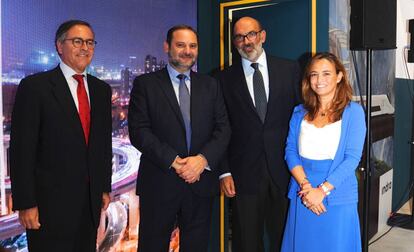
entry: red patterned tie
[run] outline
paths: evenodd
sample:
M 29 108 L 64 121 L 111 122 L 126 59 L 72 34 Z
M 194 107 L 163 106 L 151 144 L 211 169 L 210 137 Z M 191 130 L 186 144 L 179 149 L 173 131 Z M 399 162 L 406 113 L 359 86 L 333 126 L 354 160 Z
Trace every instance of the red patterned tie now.
M 86 144 L 88 144 L 89 133 L 90 129 L 90 108 L 88 98 L 85 87 L 84 82 L 84 76 L 80 74 L 76 74 L 72 77 L 78 82 L 77 91 L 78 105 L 79 111 L 79 115 L 84 133 Z

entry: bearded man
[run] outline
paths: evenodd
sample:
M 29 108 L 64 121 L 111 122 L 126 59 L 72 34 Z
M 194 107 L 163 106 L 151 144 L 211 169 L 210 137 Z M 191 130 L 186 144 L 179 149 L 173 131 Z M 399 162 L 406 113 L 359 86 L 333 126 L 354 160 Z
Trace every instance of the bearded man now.
M 137 181 L 137 193 L 140 197 L 140 218 L 138 252 L 168 251 L 171 233 L 177 223 L 180 230 L 180 251 L 207 251 L 210 229 L 210 221 L 213 198 L 219 192 L 218 166 L 227 147 L 230 136 L 230 129 L 221 89 L 217 81 L 211 77 L 194 72 L 190 69 L 195 64 L 198 54 L 198 37 L 196 32 L 191 26 L 179 25 L 171 28 L 164 43 L 164 51 L 168 54 L 169 62 L 166 68 L 156 72 L 142 75 L 135 79 L 131 95 L 129 110 L 129 132 L 131 143 L 142 153 Z
M 238 252 L 263 251 L 265 247 L 269 247 L 271 251 L 279 251 L 284 227 L 288 202 L 286 195 L 290 175 L 284 160 L 284 152 L 290 117 L 294 107 L 299 101 L 299 68 L 297 63 L 267 55 L 262 47 L 266 39 L 266 32 L 258 20 L 249 17 L 242 17 L 234 24 L 233 33 L 233 43 L 241 57 L 241 61 L 219 73 L 218 79 L 221 84 L 232 130 L 232 134 L 228 150 L 220 177 L 221 188 L 227 197 L 232 198 L 232 239 L 233 250 Z M 269 245 L 265 246 L 263 237 L 266 229 Z

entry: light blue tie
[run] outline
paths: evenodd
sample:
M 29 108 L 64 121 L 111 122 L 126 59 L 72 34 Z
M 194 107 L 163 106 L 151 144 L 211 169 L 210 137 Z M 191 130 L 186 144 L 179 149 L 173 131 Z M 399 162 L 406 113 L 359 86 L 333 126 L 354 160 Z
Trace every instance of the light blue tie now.
M 191 143 L 191 126 L 190 105 L 190 96 L 189 91 L 185 83 L 186 75 L 182 74 L 180 74 L 176 77 L 180 80 L 179 91 L 179 100 L 180 108 L 184 122 L 186 135 L 187 150 L 190 151 Z

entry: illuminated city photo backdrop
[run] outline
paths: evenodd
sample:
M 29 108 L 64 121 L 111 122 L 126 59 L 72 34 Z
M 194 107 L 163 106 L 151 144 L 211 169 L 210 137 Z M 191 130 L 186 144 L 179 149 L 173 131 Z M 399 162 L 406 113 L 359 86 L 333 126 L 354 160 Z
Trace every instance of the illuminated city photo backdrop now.
M 14 0 L 12 1 L 1 1 L 1 80 L 3 129 L 0 133 L 4 143 L 0 148 L 0 249 L 6 248 L 16 251 L 26 251 L 27 243 L 24 231 L 18 222 L 16 213 L 12 212 L 12 198 L 10 187 L 8 153 L 11 115 L 16 91 L 21 79 L 34 73 L 48 70 L 57 66 L 59 59 L 54 47 L 54 34 L 59 24 L 69 19 L 80 19 L 89 22 L 94 29 L 97 43 L 95 50 L 95 56 L 89 69 L 89 73 L 107 82 L 112 87 L 113 169 L 112 185 L 113 191 L 113 201 L 107 211 L 102 216 L 97 241 L 98 251 L 136 251 L 139 221 L 139 199 L 135 194 L 135 183 L 141 153 L 129 144 L 127 113 L 132 82 L 136 76 L 161 69 L 166 65 L 167 59 L 162 47 L 168 28 L 177 24 L 187 24 L 196 28 L 197 10 L 197 0 L 122 0 L 92 1 L 76 0 L 66 1 L 44 0 Z M 179 233 L 176 229 L 172 234 L 170 251 L 178 251 L 178 239 Z

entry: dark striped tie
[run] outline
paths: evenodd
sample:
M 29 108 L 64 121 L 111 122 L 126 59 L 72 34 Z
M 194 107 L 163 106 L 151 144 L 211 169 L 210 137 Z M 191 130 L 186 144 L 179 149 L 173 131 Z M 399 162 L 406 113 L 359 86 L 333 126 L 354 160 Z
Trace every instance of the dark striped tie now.
M 186 77 L 184 74 L 180 74 L 176 77 L 180 80 L 179 91 L 179 100 L 180 108 L 184 122 L 186 135 L 187 150 L 189 152 L 191 145 L 191 126 L 190 105 L 190 94 L 185 82 Z
M 265 91 L 263 78 L 261 72 L 260 72 L 258 63 L 252 63 L 251 66 L 255 70 L 253 76 L 253 89 L 254 93 L 255 105 L 257 112 L 262 122 L 266 121 L 265 120 L 267 108 L 267 100 L 266 93 Z

